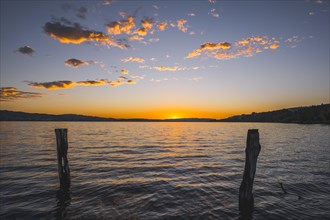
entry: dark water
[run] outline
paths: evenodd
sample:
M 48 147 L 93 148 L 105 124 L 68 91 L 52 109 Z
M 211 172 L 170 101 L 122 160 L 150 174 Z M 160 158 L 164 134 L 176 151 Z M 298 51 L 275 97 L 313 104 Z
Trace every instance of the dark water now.
M 330 152 L 329 145 L 330 127 L 325 125 L 258 124 L 246 123 L 119 123 L 53 122 L 1 122 L 0 210 L 0 219 L 226 219 L 239 219 L 238 192 L 244 168 L 246 134 L 249 128 L 259 128 L 261 149 L 258 161 L 254 187 L 255 203 L 254 219 L 330 219 Z M 71 171 L 71 182 L 70 192 L 64 193 L 59 191 L 54 128 L 64 127 L 69 129 L 69 160 Z M 282 182 L 284 191 L 280 186 Z

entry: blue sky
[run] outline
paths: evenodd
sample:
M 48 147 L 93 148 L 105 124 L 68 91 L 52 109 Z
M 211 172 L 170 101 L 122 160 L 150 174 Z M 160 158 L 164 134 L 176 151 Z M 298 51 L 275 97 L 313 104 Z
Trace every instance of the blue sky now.
M 123 118 L 134 117 L 154 118 L 199 117 L 223 118 L 231 115 L 314 104 L 329 103 L 329 1 L 207 1 L 101 1 L 1 1 L 1 109 L 20 111 L 58 114 L 71 113 Z

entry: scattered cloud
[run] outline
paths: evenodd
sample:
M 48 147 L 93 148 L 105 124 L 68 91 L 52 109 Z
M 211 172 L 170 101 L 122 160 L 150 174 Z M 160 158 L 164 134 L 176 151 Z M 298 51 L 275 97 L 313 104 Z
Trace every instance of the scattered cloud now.
M 144 28 L 140 28 L 136 30 L 138 31 L 134 32 L 136 33 L 140 36 L 146 36 L 148 32 L 148 29 Z
M 177 25 L 178 29 L 185 33 L 186 33 L 188 29 L 189 28 L 185 27 L 186 22 L 187 24 L 187 20 L 183 19 L 179 19 L 178 21 L 177 19 Z
M 65 25 L 59 22 L 48 22 L 44 25 L 43 29 L 46 34 L 52 37 L 62 43 L 67 44 L 80 44 L 87 41 L 94 41 L 103 45 L 105 45 L 117 47 L 122 49 L 126 49 L 127 45 L 117 42 L 113 39 L 109 38 L 107 35 L 102 32 L 99 32 L 88 30 L 83 29 L 81 25 L 78 23 L 74 23 L 73 25 L 69 26 L 70 25 Z
M 157 42 L 161 39 L 157 38 L 152 38 L 148 40 L 149 42 L 154 43 L 152 42 Z
M 22 46 L 24 47 L 20 47 L 16 52 L 18 52 L 24 55 L 32 55 L 35 51 L 29 46 Z
M 117 35 L 125 33 L 126 34 L 131 34 L 133 29 L 135 28 L 134 18 L 133 16 L 129 16 L 127 20 L 117 21 L 112 22 L 106 25 L 107 27 L 108 33 L 112 35 Z
M 126 12 L 122 11 L 119 11 L 119 15 L 123 18 L 127 17 L 126 16 Z
M 23 99 L 38 98 L 43 96 L 45 94 L 40 93 L 30 92 L 26 92 L 17 90 L 17 88 L 13 87 L 0 87 L 0 101 L 14 101 L 19 99 Z
M 204 78 L 202 77 L 194 77 L 188 80 L 195 81 L 197 81 L 195 82 L 202 80 Z
M 66 66 L 73 66 L 71 67 L 77 68 L 82 65 L 89 65 L 89 62 L 85 61 L 82 61 L 78 59 L 72 58 L 70 59 L 69 59 L 65 61 Z
M 154 23 L 154 20 L 151 18 L 146 18 L 142 20 L 141 19 L 141 23 L 143 27 L 144 28 L 148 30 L 152 28 Z
M 105 85 L 107 82 L 107 80 L 103 79 L 99 80 L 93 80 L 79 81 L 76 83 L 77 85 L 88 86 L 98 86 Z
M 194 17 L 196 14 L 192 12 L 187 14 L 187 15 L 191 17 Z
M 165 67 L 167 66 L 151 66 L 153 67 L 149 66 L 139 66 L 139 68 L 144 69 L 153 69 L 159 71 L 176 71 L 180 70 L 179 67 L 180 66 Z
M 242 56 L 245 57 L 250 57 L 257 53 L 259 53 L 265 50 L 271 49 L 273 50 L 278 49 L 280 45 L 280 41 L 274 38 L 270 38 L 266 36 L 260 36 L 256 37 L 251 37 L 242 39 L 238 41 L 233 44 L 227 42 L 215 43 L 206 43 L 202 45 L 197 49 L 190 52 L 185 58 L 190 58 L 199 56 L 203 53 L 207 56 L 215 58 L 221 60 L 228 60 L 238 58 Z M 289 40 L 287 41 L 293 41 L 294 38 Z
M 121 73 L 126 75 L 127 73 L 128 75 L 129 71 L 125 69 L 121 69 Z
M 127 80 L 126 83 L 129 84 L 135 84 L 137 83 L 133 80 Z
M 207 42 L 200 46 L 200 48 L 189 53 L 187 57 L 185 58 L 191 58 L 197 56 L 199 56 L 202 52 L 206 50 L 209 51 L 222 49 L 226 50 L 231 48 L 231 44 L 227 42 L 213 43 Z
M 137 35 L 134 35 L 129 37 L 129 41 L 143 41 L 144 39 L 144 38 Z
M 103 0 L 103 4 L 105 5 L 109 5 L 114 1 L 112 0 Z
M 216 0 L 209 0 L 209 2 L 215 4 L 216 2 Z
M 153 5 L 153 9 L 154 8 L 158 10 L 160 8 L 156 5 Z
M 213 15 L 212 16 L 217 18 L 220 17 L 219 13 L 217 13 L 215 8 L 211 9 L 209 14 Z
M 162 31 L 166 30 L 167 26 L 167 22 L 165 21 L 166 22 L 162 22 L 159 24 L 157 26 L 160 31 Z
M 136 57 L 127 57 L 129 58 L 121 59 L 121 61 L 125 63 L 128 62 L 134 62 L 143 63 L 146 61 L 144 59 Z
M 51 82 L 45 82 L 41 83 L 37 82 L 30 82 L 27 84 L 31 87 L 36 88 L 41 88 L 50 90 L 63 89 L 71 88 L 75 86 L 75 82 L 71 81 L 53 81 Z

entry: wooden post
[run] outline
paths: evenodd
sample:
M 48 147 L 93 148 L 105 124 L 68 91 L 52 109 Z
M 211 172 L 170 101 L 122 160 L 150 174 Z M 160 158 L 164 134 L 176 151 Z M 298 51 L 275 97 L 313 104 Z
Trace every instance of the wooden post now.
M 261 149 L 259 142 L 259 136 L 258 129 L 250 129 L 248 130 L 246 147 L 245 154 L 246 152 L 245 166 L 243 178 L 239 191 L 239 208 L 241 215 L 243 219 L 247 218 L 248 220 L 252 215 L 254 207 L 254 200 L 252 191 L 253 187 L 254 178 L 256 170 L 256 165 L 258 156 Z
M 58 171 L 60 183 L 60 188 L 63 189 L 68 189 L 70 186 L 70 172 L 69 165 L 67 157 L 68 145 L 67 133 L 67 129 L 55 129 L 56 138 L 57 146 L 57 151 L 58 167 Z

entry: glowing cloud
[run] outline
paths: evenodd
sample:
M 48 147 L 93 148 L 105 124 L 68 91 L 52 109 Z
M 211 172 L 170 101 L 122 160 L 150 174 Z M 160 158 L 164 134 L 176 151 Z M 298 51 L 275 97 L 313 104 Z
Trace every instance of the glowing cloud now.
M 127 73 L 128 75 L 129 71 L 125 69 L 121 69 L 121 73 L 126 75 Z
M 78 85 L 87 86 L 101 86 L 106 84 L 107 82 L 107 80 L 103 79 L 99 80 L 94 80 L 78 81 L 77 83 Z
M 178 29 L 185 33 L 186 33 L 188 29 L 187 30 L 187 26 L 186 28 L 185 25 L 187 21 L 188 20 L 181 19 L 179 20 L 177 20 L 177 25 Z
M 103 45 L 107 45 L 117 47 L 122 49 L 126 49 L 128 47 L 127 46 L 120 43 L 115 42 L 114 40 L 110 38 L 102 32 L 97 32 L 83 29 L 80 24 L 76 23 L 72 26 L 68 26 L 60 23 L 61 22 L 47 22 L 43 28 L 44 32 L 48 35 L 52 37 L 62 43 L 67 44 L 80 44 L 87 41 L 94 41 L 99 43 Z
M 160 31 L 162 31 L 166 30 L 167 26 L 167 22 L 163 22 L 157 25 L 157 26 Z
M 64 89 L 71 88 L 75 86 L 75 82 L 71 81 L 53 81 L 51 82 L 45 82 L 41 83 L 35 82 L 30 82 L 27 84 L 31 87 L 36 88 L 41 88 L 51 90 Z
M 145 61 L 146 60 L 136 57 L 128 57 L 130 58 L 122 59 L 120 60 L 125 63 L 128 62 L 133 62 L 144 63 Z
M 144 20 L 141 20 L 141 23 L 143 27 L 144 28 L 148 30 L 152 28 L 154 22 L 153 19 L 149 18 L 145 18 Z
M 140 36 L 146 36 L 148 32 L 148 29 L 144 28 L 140 28 L 134 33 L 136 33 Z
M 17 88 L 13 87 L 1 87 L 0 90 L 0 101 L 14 101 L 18 99 L 23 99 L 38 98 L 43 96 L 43 94 L 42 93 L 26 92 L 17 90 Z
M 77 68 L 82 65 L 89 65 L 89 62 L 83 61 L 82 61 L 78 59 L 71 58 L 71 59 L 66 60 L 65 63 L 67 66 L 74 66 L 72 67 Z
M 133 28 L 135 27 L 134 18 L 133 16 L 129 16 L 127 20 L 117 21 L 112 22 L 108 24 L 107 25 L 108 33 L 112 35 L 117 35 L 125 33 L 126 34 L 131 34 Z
M 144 38 L 137 35 L 134 35 L 129 37 L 129 41 L 143 41 L 144 39 Z
M 34 51 L 30 46 L 25 46 L 21 47 L 16 51 L 24 55 L 31 55 L 35 52 Z
M 236 42 L 232 46 L 232 44 L 226 42 L 222 43 L 206 43 L 200 46 L 200 48 L 192 51 L 184 58 L 190 58 L 194 57 L 199 56 L 203 53 L 208 56 L 221 60 L 226 60 L 238 58 L 242 56 L 245 57 L 250 57 L 265 50 L 271 49 L 274 50 L 280 47 L 280 42 L 274 38 L 269 38 L 266 36 L 260 36 L 256 37 L 251 37 L 242 39 Z M 293 41 L 291 38 L 286 41 Z

